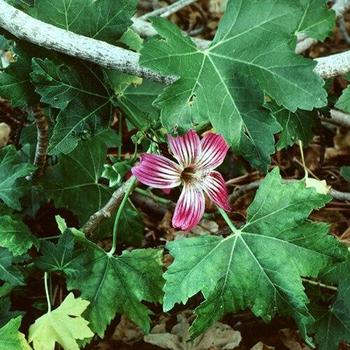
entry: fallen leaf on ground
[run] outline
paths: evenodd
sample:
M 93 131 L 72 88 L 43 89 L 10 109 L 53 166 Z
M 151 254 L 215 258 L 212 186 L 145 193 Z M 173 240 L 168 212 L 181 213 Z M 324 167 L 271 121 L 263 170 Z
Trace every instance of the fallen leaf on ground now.
M 178 315 L 177 318 L 178 323 L 171 329 L 171 333 L 166 333 L 166 324 L 163 322 L 152 329 L 151 333 L 144 337 L 145 342 L 158 346 L 165 349 L 178 350 L 204 350 L 208 349 L 213 350 L 228 350 L 235 349 L 240 343 L 242 338 L 240 332 L 234 330 L 228 325 L 218 322 L 208 329 L 204 334 L 192 341 L 189 341 L 190 316 L 190 312 L 185 312 Z

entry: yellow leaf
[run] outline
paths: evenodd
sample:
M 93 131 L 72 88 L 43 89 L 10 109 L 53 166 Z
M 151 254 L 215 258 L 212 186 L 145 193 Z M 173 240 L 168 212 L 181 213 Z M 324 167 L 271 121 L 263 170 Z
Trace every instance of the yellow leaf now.
M 73 293 L 70 293 L 58 308 L 45 314 L 36 320 L 34 324 L 29 327 L 29 343 L 33 342 L 34 350 L 54 350 L 56 343 L 60 344 L 65 350 L 80 350 L 76 340 L 81 340 L 92 337 L 94 335 L 88 326 L 88 322 L 81 315 L 85 310 L 89 304 L 89 302 L 80 298 L 75 299 Z

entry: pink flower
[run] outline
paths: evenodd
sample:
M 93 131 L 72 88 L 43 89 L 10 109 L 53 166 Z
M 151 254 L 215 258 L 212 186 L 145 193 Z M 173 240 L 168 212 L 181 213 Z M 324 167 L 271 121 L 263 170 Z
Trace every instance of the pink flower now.
M 177 163 L 161 155 L 147 154 L 142 154 L 140 164 L 132 169 L 132 173 L 142 183 L 155 188 L 168 189 L 183 185 L 182 191 L 176 206 L 174 215 L 172 221 L 173 226 L 185 230 L 190 230 L 197 225 L 204 213 L 205 207 L 205 200 L 204 193 L 206 193 L 213 202 L 227 211 L 231 209 L 228 202 L 228 195 L 224 180 L 221 174 L 214 170 L 223 162 L 229 147 L 222 136 L 212 133 L 206 133 L 201 140 L 195 131 L 191 130 L 183 136 L 176 137 L 168 136 L 169 149 L 171 153 L 177 161 Z

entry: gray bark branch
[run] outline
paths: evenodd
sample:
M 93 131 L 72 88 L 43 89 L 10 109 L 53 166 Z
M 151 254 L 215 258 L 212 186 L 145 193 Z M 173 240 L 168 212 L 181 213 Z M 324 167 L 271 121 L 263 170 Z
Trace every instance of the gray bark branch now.
M 107 68 L 111 68 L 123 72 L 166 84 L 172 84 L 177 78 L 173 76 L 165 76 L 146 68 L 140 66 L 139 61 L 139 54 L 107 43 L 96 39 L 90 38 L 61 29 L 33 18 L 30 16 L 8 4 L 4 0 L 0 0 L 0 26 L 12 34 L 19 38 L 48 49 L 53 50 L 91 62 Z M 342 53 L 316 59 L 318 63 L 314 71 L 322 77 L 327 78 L 347 73 L 350 69 L 350 50 Z

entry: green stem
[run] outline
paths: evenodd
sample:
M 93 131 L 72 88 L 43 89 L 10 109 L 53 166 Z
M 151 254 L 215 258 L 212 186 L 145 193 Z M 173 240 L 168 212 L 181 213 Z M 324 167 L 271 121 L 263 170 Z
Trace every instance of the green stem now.
M 123 141 L 122 134 L 123 129 L 122 126 L 122 117 L 120 114 L 119 125 L 118 131 L 119 133 L 120 140 L 121 142 L 119 146 L 118 144 L 118 159 L 121 160 L 122 150 L 122 139 Z
M 219 212 L 229 227 L 231 229 L 232 233 L 236 234 L 240 234 L 241 232 L 240 230 L 236 228 L 228 216 L 228 215 L 222 208 L 218 207 L 217 207 Z
M 115 218 L 113 230 L 112 246 L 110 251 L 108 253 L 109 256 L 113 256 L 114 252 L 115 254 L 117 244 L 118 226 L 122 212 L 128 200 L 128 198 L 133 189 L 135 184 L 137 180 L 136 177 L 133 176 L 128 188 L 125 192 L 124 196 L 119 207 Z
M 51 304 L 49 291 L 48 284 L 48 274 L 46 271 L 44 274 L 44 280 L 45 292 L 47 301 L 48 309 L 48 313 L 52 312 L 51 311 Z
M 172 201 L 161 197 L 154 194 L 151 191 L 142 189 L 140 188 L 136 188 L 135 191 L 136 192 L 146 197 L 153 199 L 154 201 L 164 205 L 168 206 L 172 204 Z

